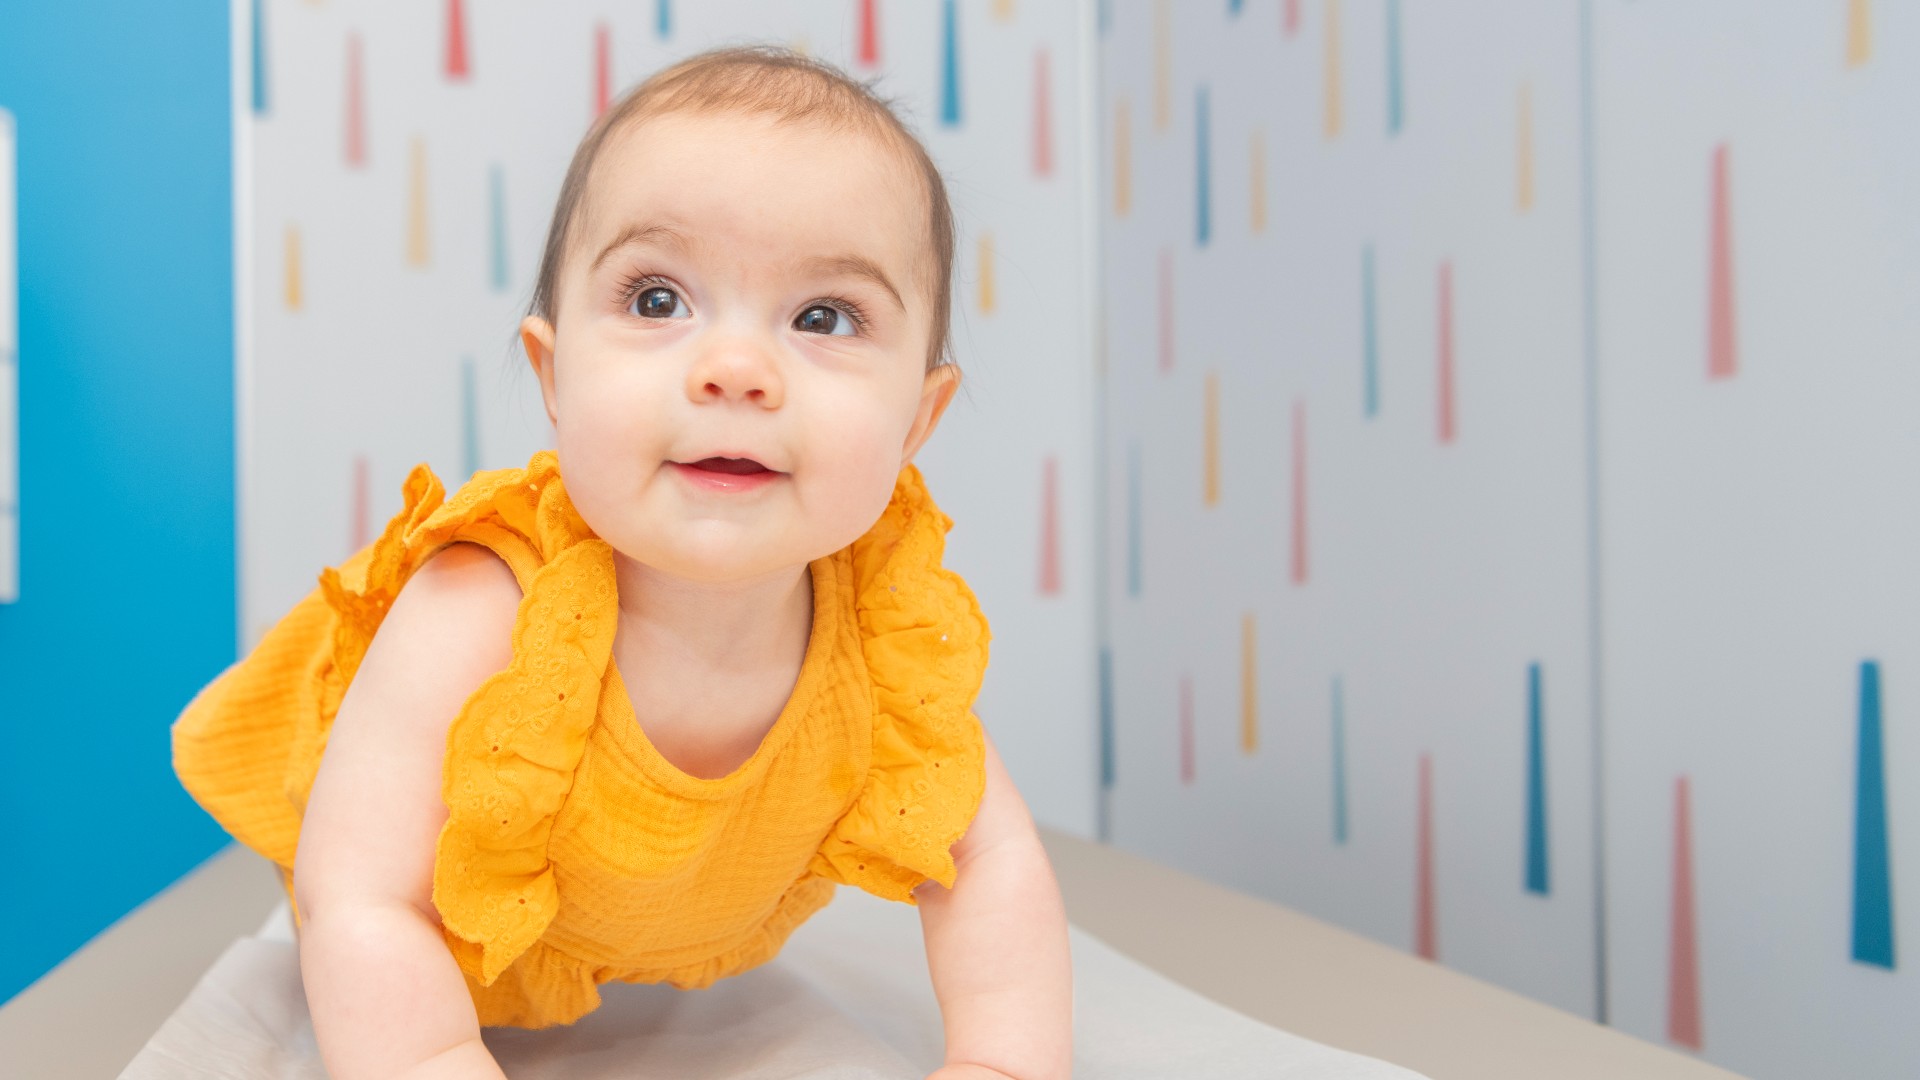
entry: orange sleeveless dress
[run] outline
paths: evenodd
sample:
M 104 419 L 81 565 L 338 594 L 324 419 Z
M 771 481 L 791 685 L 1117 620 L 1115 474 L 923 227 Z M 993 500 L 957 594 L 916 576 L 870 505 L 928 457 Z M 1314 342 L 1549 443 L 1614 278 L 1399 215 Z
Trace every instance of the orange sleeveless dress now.
M 475 689 L 449 727 L 441 793 L 450 813 L 437 842 L 432 898 L 483 1025 L 534 1028 L 571 1023 L 599 1005 L 598 985 L 613 979 L 698 989 L 766 962 L 842 883 L 913 905 L 911 889 L 929 879 L 955 884 L 951 846 L 967 831 L 985 788 L 984 739 L 972 707 L 986 666 L 990 630 L 968 586 L 940 563 L 950 519 L 934 505 L 915 466 L 904 467 L 882 518 L 853 545 L 811 563 L 815 617 L 795 690 L 754 756 L 725 778 L 697 778 L 674 767 L 646 739 L 610 654 L 618 615 L 611 547 L 594 535 L 569 502 L 553 451 L 540 450 L 524 469 L 481 471 L 444 503 L 442 485 L 423 462 L 404 481 L 405 505 L 375 541 L 333 569 L 242 658 L 200 691 L 171 728 L 175 771 L 188 792 L 238 840 L 280 865 L 289 897 L 300 821 L 341 698 L 386 610 L 410 574 L 447 543 L 475 540 L 502 556 L 524 590 L 513 630 L 513 661 Z

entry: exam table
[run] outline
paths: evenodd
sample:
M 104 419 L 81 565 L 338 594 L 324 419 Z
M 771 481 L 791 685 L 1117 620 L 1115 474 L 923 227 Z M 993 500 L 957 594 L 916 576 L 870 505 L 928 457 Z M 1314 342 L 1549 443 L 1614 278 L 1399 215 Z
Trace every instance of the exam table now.
M 1076 1075 L 1151 1076 L 1150 1061 L 1193 1063 L 1197 1076 L 1400 1077 L 1423 1075 L 1439 1080 L 1635 1078 L 1639 1080 L 1723 1080 L 1734 1075 L 1272 904 L 1110 847 L 1044 827 L 1040 831 L 1063 892 L 1073 934 L 1076 971 Z M 290 1003 L 281 1020 L 261 1020 L 254 1000 L 232 1011 L 250 1024 L 306 1024 L 291 943 L 283 933 L 285 897 L 265 860 L 233 844 L 108 929 L 0 1009 L 0 1056 L 10 1077 L 165 1076 L 166 1051 L 192 1046 L 235 986 L 275 986 Z M 795 1054 L 845 1046 L 837 1062 L 872 1061 L 844 1072 L 810 1072 L 776 1064 L 770 1049 L 744 1075 L 896 1077 L 938 1062 L 938 1027 L 912 909 L 845 888 L 769 964 L 700 992 L 609 983 L 602 1024 L 677 1013 L 703 1030 L 731 1022 L 797 1026 L 765 1037 Z M 576 1047 L 604 1044 L 588 1017 L 574 1032 L 489 1031 L 489 1042 L 505 1064 L 565 1050 L 571 1061 L 585 1061 Z M 874 937 L 894 961 L 884 968 L 858 970 L 832 960 L 854 931 Z M 1210 1049 L 1179 1058 L 1178 1038 Z M 253 1037 L 290 1040 L 283 1032 L 254 1032 Z M 510 1075 L 550 1075 L 531 1065 Z

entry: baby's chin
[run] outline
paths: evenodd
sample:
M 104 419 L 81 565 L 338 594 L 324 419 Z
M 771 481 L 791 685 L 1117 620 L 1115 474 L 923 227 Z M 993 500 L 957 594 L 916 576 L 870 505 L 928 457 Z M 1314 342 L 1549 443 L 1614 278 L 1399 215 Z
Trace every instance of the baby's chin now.
M 709 522 L 667 535 L 623 536 L 602 536 L 619 554 L 657 574 L 694 584 L 719 585 L 749 582 L 806 565 L 838 548 L 816 551 L 816 547 L 795 543 L 791 536 L 772 535 L 727 524 Z

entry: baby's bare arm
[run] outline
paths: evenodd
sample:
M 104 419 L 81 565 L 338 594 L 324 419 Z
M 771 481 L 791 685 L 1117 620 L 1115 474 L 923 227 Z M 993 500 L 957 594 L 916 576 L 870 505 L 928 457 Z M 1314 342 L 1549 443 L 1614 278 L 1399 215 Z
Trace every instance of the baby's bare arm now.
M 1052 869 L 1028 811 L 989 739 L 986 743 L 986 788 L 972 824 L 953 850 L 958 873 L 951 891 L 930 880 L 916 890 L 930 970 L 944 1022 L 947 1063 L 931 1080 L 1067 1080 L 1071 1075 L 1072 1029 L 1072 970 L 1064 905 Z
M 342 1079 L 504 1076 L 482 1042 L 475 1010 L 458 967 L 446 946 L 431 898 L 435 845 L 448 814 L 440 795 L 447 733 L 451 721 L 479 683 L 511 662 L 511 631 L 521 591 L 506 564 L 481 546 L 458 542 L 433 557 L 409 579 L 382 622 L 338 710 L 303 819 L 293 876 L 301 920 L 299 947 L 302 975 L 318 1044 L 330 1075 Z

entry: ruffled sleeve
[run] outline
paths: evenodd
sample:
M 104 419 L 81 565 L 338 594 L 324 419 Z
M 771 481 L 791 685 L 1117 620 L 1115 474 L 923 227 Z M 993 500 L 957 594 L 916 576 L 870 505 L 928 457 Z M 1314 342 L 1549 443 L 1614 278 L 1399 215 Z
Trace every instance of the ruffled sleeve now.
M 449 726 L 441 792 L 449 814 L 437 843 L 432 896 L 449 949 L 467 976 L 488 987 L 540 937 L 557 912 L 558 897 L 547 852 L 551 826 L 567 795 L 593 719 L 617 619 L 611 551 L 581 520 L 564 493 L 554 453 L 536 452 L 527 468 L 479 472 L 443 505 L 443 486 L 425 464 L 416 465 L 404 484 L 405 505 L 373 542 L 340 567 L 322 572 L 319 591 L 335 614 L 330 662 L 322 664 L 316 687 L 320 722 L 296 738 L 308 742 L 292 758 L 308 765 L 289 773 L 288 795 L 303 811 L 334 716 L 377 628 L 408 578 L 438 550 L 461 539 L 483 543 L 507 560 L 524 590 L 513 629 L 513 660 L 475 689 Z
M 284 792 L 302 816 L 338 708 L 382 620 L 407 580 L 439 550 L 460 539 L 484 540 L 510 562 L 523 587 L 546 548 L 560 548 L 591 532 L 571 511 L 558 482 L 556 455 L 545 449 L 535 454 L 527 468 L 479 471 L 446 502 L 443 485 L 425 462 L 412 467 L 403 485 L 403 504 L 378 537 L 337 568 L 326 568 L 319 576 L 317 591 L 331 612 L 330 645 L 316 672 L 313 690 L 316 705 L 295 733 Z M 505 533 L 521 538 L 519 544 L 504 543 Z
M 850 808 L 836 821 L 811 861 L 811 872 L 889 899 L 917 905 L 911 891 L 930 878 L 951 889 L 957 872 L 949 849 L 969 828 L 985 789 L 985 740 L 972 708 L 988 662 L 989 627 L 974 596 L 960 576 L 941 566 L 945 535 L 953 522 L 933 503 L 916 466 L 903 467 L 892 500 L 878 523 L 853 545 L 855 600 L 864 660 L 873 688 L 874 728 L 868 773 Z
M 443 936 L 463 971 L 484 986 L 490 985 L 544 933 L 558 911 L 558 894 L 548 848 L 553 822 L 568 795 L 594 718 L 618 617 L 610 547 L 594 539 L 569 547 L 535 573 L 518 612 L 511 665 L 479 686 L 450 727 L 442 795 L 450 813 L 439 838 L 432 898 L 442 920 Z

